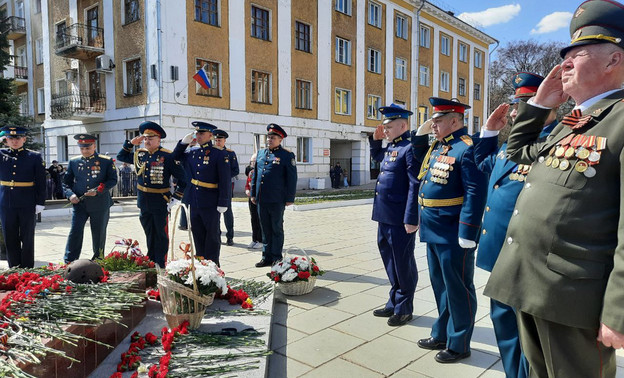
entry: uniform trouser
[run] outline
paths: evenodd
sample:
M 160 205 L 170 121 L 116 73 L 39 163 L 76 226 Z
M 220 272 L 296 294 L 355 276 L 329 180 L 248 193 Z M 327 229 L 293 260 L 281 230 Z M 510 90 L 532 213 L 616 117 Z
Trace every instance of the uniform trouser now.
M 278 261 L 282 259 L 282 252 L 284 241 L 283 218 L 285 207 L 285 203 L 258 203 L 258 212 L 262 231 L 263 253 L 263 259 L 270 262 Z
M 509 378 L 526 378 L 528 375 L 528 363 L 521 349 L 520 344 L 516 313 L 512 307 L 491 298 L 491 304 L 490 315 L 494 328 L 498 347 L 506 376 Z
M 226 229 L 226 237 L 229 241 L 229 239 L 233 239 L 234 233 L 234 220 L 231 201 L 230 201 L 227 209 L 224 213 L 224 221 Z M 231 194 L 233 195 L 234 183 L 232 183 L 232 190 Z
M 477 306 L 476 295 L 473 281 L 474 273 L 474 262 L 475 248 L 465 249 L 456 244 L 437 244 L 427 243 L 427 255 L 430 278 L 438 309 L 439 316 L 433 325 L 431 335 L 434 339 L 442 341 L 446 340 L 447 348 L 455 352 L 464 353 L 470 350 L 470 342 L 474 327 L 474 322 Z
M 90 224 L 92 239 L 93 257 L 103 257 L 105 253 L 106 232 L 110 214 L 110 208 L 96 211 L 87 211 L 83 204 L 73 205 L 73 210 L 71 226 L 66 246 L 64 261 L 68 263 L 80 258 L 81 250 L 83 244 L 84 230 L 87 219 L 90 219 Z
M 34 268 L 34 234 L 36 222 L 35 212 L 35 208 L 14 208 L 2 207 L 0 210 L 0 221 L 2 224 L 2 230 L 7 250 L 7 258 L 9 267 Z
M 414 255 L 415 233 L 408 234 L 405 230 L 404 225 L 392 225 L 379 223 L 378 228 L 378 237 L 377 241 L 382 260 L 391 285 L 389 295 L 389 299 L 385 307 L 389 309 L 393 309 L 395 314 L 401 315 L 412 314 L 414 294 L 418 278 L 418 273 Z
M 517 313 L 521 344 L 529 364 L 529 374 L 531 378 L 562 377 L 607 378 L 615 377 L 616 371 L 615 349 L 605 346 L 597 340 L 598 329 L 584 329 L 567 326 L 536 317 L 520 311 Z
M 140 221 L 146 236 L 148 252 L 147 256 L 153 261 L 161 267 L 165 267 L 166 256 L 169 244 L 168 229 L 168 213 L 164 205 L 161 210 L 149 210 L 149 211 L 141 209 L 140 214 Z
M 252 202 L 248 198 L 248 204 L 251 218 L 252 234 L 252 241 L 262 243 L 262 232 L 259 218 L 257 205 Z
M 183 229 L 187 229 L 188 227 L 188 223 L 186 211 L 184 206 L 182 206 L 180 210 L 181 214 L 180 213 L 179 227 Z
M 196 254 L 212 261 L 218 265 L 220 265 L 219 261 L 221 244 L 220 237 L 221 233 L 220 228 L 220 214 L 215 207 L 202 208 L 192 207 L 190 211 L 191 228 L 196 250 Z

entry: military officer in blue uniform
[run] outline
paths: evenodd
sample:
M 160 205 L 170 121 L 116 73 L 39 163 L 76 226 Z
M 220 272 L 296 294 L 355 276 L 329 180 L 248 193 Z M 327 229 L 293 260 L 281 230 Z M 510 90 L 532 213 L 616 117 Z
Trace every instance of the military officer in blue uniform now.
M 475 160 L 480 170 L 489 177 L 487 200 L 476 261 L 477 266 L 491 273 L 503 245 L 508 225 L 513 213 L 517 199 L 532 165 L 518 164 L 506 159 L 507 142 L 498 149 L 498 135 L 500 128 L 507 124 L 506 114 L 510 107 L 508 104 L 503 104 L 496 109 L 486 123 L 475 146 Z M 528 363 L 521 351 L 515 309 L 492 298 L 490 314 L 506 376 L 512 378 L 524 378 L 528 376 Z M 532 73 L 522 72 L 515 75 L 513 82 L 515 93 L 510 116 L 513 122 L 517 113 L 516 108 L 519 101 L 525 101 L 534 96 L 544 77 Z M 539 138 L 545 138 L 552 130 L 556 124 L 556 108 L 553 109 Z
M 195 128 L 194 132 L 187 135 L 179 141 L 174 151 L 174 156 L 182 162 L 190 180 L 190 186 L 186 189 L 184 202 L 189 205 L 190 211 L 191 228 L 197 254 L 220 265 L 220 214 L 225 212 L 231 199 L 230 163 L 229 156 L 224 149 L 213 145 L 211 141 L 216 126 L 205 122 L 195 121 L 191 123 Z M 187 149 L 195 136 L 198 145 Z
M 232 194 L 233 196 L 234 182 L 235 178 L 240 172 L 240 170 L 235 151 L 228 149 L 225 145 L 226 141 L 229 136 L 225 130 L 218 129 L 214 131 L 215 143 L 216 146 L 224 149 L 228 157 L 231 170 L 231 184 Z M 229 246 L 233 245 L 234 227 L 234 219 L 231 204 L 231 200 L 224 215 L 224 221 L 226 228 L 227 245 Z
M 117 155 L 118 160 L 130 164 L 134 164 L 137 175 L 137 205 L 140 210 L 140 220 L 146 236 L 149 258 L 163 268 L 165 264 L 169 240 L 168 233 L 168 214 L 171 208 L 181 200 L 186 184 L 185 172 L 179 161 L 175 160 L 171 151 L 160 146 L 161 139 L 166 137 L 165 131 L 156 122 L 146 121 L 139 125 L 140 136 L 135 137 L 130 141 L 126 140 L 122 148 Z M 170 180 L 173 176 L 177 181 L 175 192 L 171 193 Z M 133 146 L 138 146 L 143 142 L 145 148 L 139 148 L 133 151 Z
M 40 154 L 22 147 L 27 140 L 27 129 L 16 126 L 6 126 L 1 129 L 2 133 L 1 141 L 5 140 L 9 148 L 0 149 L 0 219 L 4 239 L 6 244 L 8 265 L 12 267 L 30 268 L 34 267 L 34 247 L 35 215 L 43 211 L 46 195 L 45 165 Z
M 372 311 L 374 316 L 389 317 L 387 323 L 391 326 L 402 326 L 412 319 L 414 293 L 418 279 L 418 272 L 414 255 L 415 233 L 418 228 L 418 208 L 417 204 L 419 163 L 414 157 L 410 142 L 408 117 L 414 113 L 394 104 L 378 108 L 384 117 L 384 121 L 369 138 L 371 157 L 381 164 L 380 170 L 375 189 L 372 219 L 378 222 L 377 243 L 383 263 L 391 285 L 388 300 L 384 308 Z M 382 139 L 389 141 L 386 147 L 382 146 Z
M 64 179 L 63 187 L 65 196 L 73 205 L 71 228 L 68 237 L 64 259 L 66 264 L 79 259 L 83 242 L 84 230 L 87 219 L 90 219 L 93 250 L 93 258 L 103 257 L 105 246 L 107 225 L 110 217 L 110 208 L 113 202 L 109 191 L 116 185 L 118 180 L 116 168 L 112 159 L 105 155 L 98 154 L 95 149 L 96 136 L 86 134 L 79 134 L 74 136 L 80 149 L 81 155 L 70 159 Z
M 433 325 L 430 338 L 418 340 L 418 346 L 427 349 L 442 349 L 435 355 L 435 360 L 441 363 L 454 362 L 470 356 L 470 345 L 477 305 L 473 280 L 474 272 L 474 257 L 486 196 L 487 178 L 479 170 L 474 160 L 473 142 L 463 125 L 464 111 L 470 107 L 457 101 L 433 97 L 429 99 L 434 109 L 433 119 L 419 128 L 421 136 L 430 121 L 435 140 L 427 152 L 419 176 L 421 181 L 418 199 L 420 207 L 420 240 L 427 243 L 427 256 L 430 277 L 438 309 L 439 316 Z
M 255 267 L 271 266 L 275 261 L 282 259 L 282 251 L 284 242 L 283 217 L 285 206 L 293 205 L 296 191 L 297 173 L 295 156 L 291 151 L 284 149 L 281 145 L 282 140 L 287 137 L 287 133 L 279 125 L 272 123 L 267 126 L 267 148 L 260 150 L 257 154 L 257 161 L 251 182 L 251 202 L 257 204 L 263 238 L 263 253 L 262 258 Z

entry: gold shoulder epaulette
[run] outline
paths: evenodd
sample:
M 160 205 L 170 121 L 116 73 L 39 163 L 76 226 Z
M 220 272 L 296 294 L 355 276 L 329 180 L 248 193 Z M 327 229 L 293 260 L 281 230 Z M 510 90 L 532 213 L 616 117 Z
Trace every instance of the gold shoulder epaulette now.
M 231 149 L 226 148 L 226 151 L 231 152 L 235 152 Z
M 134 151 L 136 152 L 147 152 L 149 151 L 145 148 L 138 148 L 138 149 Z
M 172 151 L 168 149 L 161 147 L 161 151 L 168 153 L 172 153 Z
M 283 148 L 286 152 L 291 153 L 292 151 L 286 148 L 282 147 L 282 150 Z
M 212 147 L 219 150 L 223 150 L 223 147 L 218 147 L 220 146 L 213 145 Z
M 473 145 L 473 141 L 471 137 L 468 135 L 463 135 L 459 137 L 466 145 L 471 146 Z
M 82 156 L 80 155 L 76 156 L 75 156 L 70 159 L 70 160 L 74 160 L 82 158 Z
M 111 157 L 107 155 L 99 154 L 98 156 L 102 158 L 110 160 L 112 159 Z

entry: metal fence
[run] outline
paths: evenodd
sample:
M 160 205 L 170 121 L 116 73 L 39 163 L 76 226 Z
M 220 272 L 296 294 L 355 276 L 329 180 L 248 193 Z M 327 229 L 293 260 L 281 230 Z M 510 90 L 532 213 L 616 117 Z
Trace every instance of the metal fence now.
M 72 46 L 88 46 L 98 48 L 104 48 L 103 28 L 101 28 L 88 26 L 83 24 L 75 23 L 60 30 L 56 36 L 56 49 L 59 50 Z
M 57 119 L 69 118 L 76 113 L 103 113 L 106 109 L 106 99 L 105 94 L 95 91 L 72 91 L 67 93 L 58 93 L 52 94 L 51 105 L 51 117 Z
M 7 18 L 8 20 L 8 24 L 9 32 L 15 32 L 26 33 L 26 27 L 25 18 L 23 18 L 15 16 L 11 16 Z

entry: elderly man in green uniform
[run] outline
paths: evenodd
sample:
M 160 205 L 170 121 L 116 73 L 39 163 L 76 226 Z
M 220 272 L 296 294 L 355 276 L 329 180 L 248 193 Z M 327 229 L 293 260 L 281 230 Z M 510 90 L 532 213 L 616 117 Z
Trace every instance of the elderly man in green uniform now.
M 64 177 L 64 193 L 73 206 L 71 227 L 68 237 L 64 259 L 66 263 L 72 262 L 80 257 L 86 221 L 90 218 L 90 225 L 92 237 L 93 258 L 102 257 L 105 249 L 106 231 L 110 215 L 110 208 L 113 202 L 109 191 L 117 184 L 117 172 L 113 161 L 109 156 L 97 154 L 95 145 L 96 137 L 88 134 L 80 134 L 74 136 L 80 148 L 81 156 L 76 156 L 69 161 L 67 172 Z
M 624 347 L 624 218 L 621 210 L 624 163 L 624 137 L 622 126 L 624 118 L 624 30 L 621 25 L 624 18 L 624 5 L 611 0 L 590 0 L 581 4 L 573 15 L 570 27 L 571 44 L 560 51 L 564 61 L 550 72 L 528 104 L 520 103 L 517 117 L 508 140 L 507 152 L 513 162 L 533 165 L 520 194 L 509 226 L 504 245 L 485 290 L 485 294 L 517 309 L 521 344 L 530 366 L 530 377 L 614 377 L 616 372 L 615 349 Z M 557 125 L 546 140 L 535 141 L 551 109 L 566 101 L 569 96 L 577 103 L 574 110 Z

